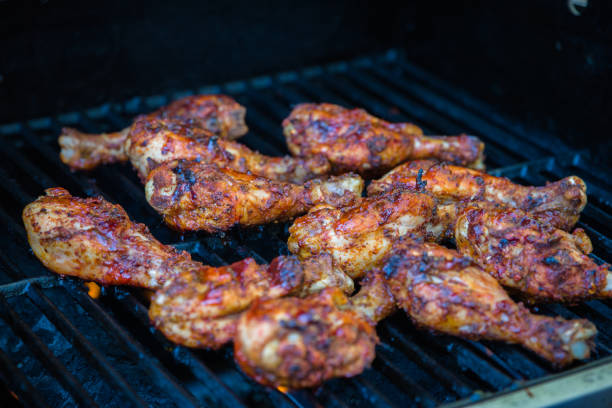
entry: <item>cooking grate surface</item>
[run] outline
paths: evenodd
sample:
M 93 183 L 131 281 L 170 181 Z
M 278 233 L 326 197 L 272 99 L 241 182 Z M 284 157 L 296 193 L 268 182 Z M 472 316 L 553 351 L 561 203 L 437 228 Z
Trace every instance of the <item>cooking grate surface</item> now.
M 106 104 L 98 108 L 1 126 L 0 180 L 2 234 L 0 246 L 0 377 L 5 385 L 2 391 L 25 406 L 272 406 L 289 407 L 436 406 L 454 402 L 457 406 L 485 400 L 491 395 L 547 380 L 558 372 L 540 358 L 520 347 L 491 342 L 473 342 L 416 330 L 404 313 L 398 313 L 377 326 L 381 340 L 373 366 L 356 378 L 330 380 L 316 390 L 284 393 L 258 386 L 235 367 L 230 346 L 218 351 L 195 350 L 173 345 L 149 326 L 145 294 L 135 289 L 103 288 L 100 298 L 92 299 L 81 281 L 72 278 L 60 279 L 45 269 L 30 251 L 20 217 L 22 208 L 49 187 L 63 186 L 76 196 L 99 195 L 123 206 L 134 220 L 145 223 L 159 240 L 191 252 L 194 258 L 211 265 L 222 265 L 250 256 L 262 263 L 286 252 L 287 224 L 277 224 L 214 235 L 199 233 L 180 235 L 164 227 L 159 216 L 147 205 L 142 187 L 129 165 L 106 166 L 89 173 L 72 173 L 59 161 L 57 139 L 62 125 L 93 132 L 111 131 L 127 126 L 135 115 L 158 108 L 173 99 L 193 93 L 229 93 L 246 107 L 250 132 L 240 141 L 268 155 L 287 154 L 280 123 L 296 102 L 325 101 L 350 106 L 359 106 L 390 121 L 411 121 L 421 125 L 428 134 L 450 134 L 465 132 L 481 136 L 486 143 L 487 165 L 493 174 L 508 177 L 519 183 L 539 185 L 575 173 L 587 182 L 589 202 L 579 224 L 593 240 L 595 261 L 612 261 L 612 187 L 604 171 L 591 165 L 585 153 L 572 151 L 551 135 L 530 131 L 496 113 L 493 109 L 406 61 L 396 50 L 381 55 L 169 95 L 133 99 L 121 104 Z M 591 319 L 598 327 L 597 347 L 591 361 L 574 366 L 579 371 L 612 358 L 612 303 L 608 301 L 589 301 L 577 306 L 548 305 L 536 307 L 539 313 Z

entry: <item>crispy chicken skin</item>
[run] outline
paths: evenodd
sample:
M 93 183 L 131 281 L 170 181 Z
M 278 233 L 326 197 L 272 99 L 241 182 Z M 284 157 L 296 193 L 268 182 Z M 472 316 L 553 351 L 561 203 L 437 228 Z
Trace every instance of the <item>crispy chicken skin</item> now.
M 150 171 L 162 163 L 178 159 L 197 160 L 207 163 L 212 163 L 244 173 L 251 173 L 274 180 L 298 183 L 302 183 L 317 176 L 327 174 L 331 166 L 324 157 L 320 156 L 305 159 L 289 157 L 273 157 L 262 155 L 237 142 L 222 139 L 205 129 L 189 121 L 161 118 L 156 115 L 145 115 L 137 118 L 130 128 L 123 145 L 122 160 L 129 159 L 143 182 Z M 96 151 L 90 152 L 87 144 L 81 144 L 81 135 L 78 131 L 68 130 L 60 137 L 62 162 L 69 164 L 73 169 L 80 169 L 74 162 L 73 157 L 82 156 L 81 148 L 88 151 L 87 155 L 90 165 L 86 168 L 91 169 L 102 163 L 107 150 L 100 154 Z M 119 156 L 115 156 L 111 161 L 119 161 Z M 88 140 L 92 138 L 86 135 L 83 140 Z
M 461 201 L 486 201 L 500 204 L 504 206 L 517 208 L 537 214 L 537 218 L 565 230 L 570 230 L 577 222 L 580 214 L 587 202 L 586 186 L 583 180 L 574 175 L 540 187 L 516 185 L 506 178 L 492 176 L 480 171 L 454 165 L 427 160 L 419 160 L 406 163 L 397 167 L 378 180 L 374 180 L 368 187 L 368 195 L 372 196 L 390 191 L 403 190 L 426 191 L 440 198 Z
M 188 253 L 162 244 L 151 235 L 145 225 L 132 222 L 124 210 L 118 205 L 114 205 L 101 198 L 88 198 L 84 199 L 73 197 L 63 188 L 46 189 L 46 195 L 39 198 L 25 207 L 22 216 L 30 245 L 37 258 L 49 269 L 59 274 L 73 276 L 107 285 L 130 285 L 156 289 L 173 276 L 185 268 L 193 268 L 196 262 L 192 261 Z
M 222 95 L 195 95 L 180 99 L 148 115 L 162 120 L 174 119 L 190 123 L 206 130 L 220 138 L 230 140 L 238 138 L 249 131 L 244 122 L 246 109 L 228 96 Z M 61 160 L 75 170 L 90 170 L 102 164 L 127 161 L 128 157 L 123 145 L 130 134 L 130 126 L 118 132 L 98 134 L 87 134 L 71 128 L 64 128 L 59 138 L 59 143 L 62 149 L 60 154 Z
M 156 328 L 172 341 L 189 347 L 218 348 L 233 339 L 235 333 L 236 322 L 242 312 L 246 309 L 257 299 L 272 299 L 290 294 L 297 295 L 307 295 L 329 285 L 349 293 L 354 289 L 352 280 L 339 271 L 332 269 L 331 257 L 325 255 L 300 262 L 295 256 L 277 257 L 268 265 L 258 265 L 251 257 L 230 265 L 219 267 L 202 266 L 184 270 L 154 294 L 148 315 Z
M 374 357 L 374 347 L 378 341 L 373 326 L 396 310 L 395 302 L 382 275 L 376 271 L 371 271 L 361 282 L 360 291 L 349 299 L 333 285 L 320 292 L 303 299 L 292 297 L 267 301 L 259 300 L 239 319 L 235 341 L 235 357 L 242 369 L 257 381 L 266 385 L 298 388 L 315 386 L 332 377 L 347 377 L 359 374 L 370 364 Z
M 269 179 L 218 167 L 214 164 L 206 164 L 193 161 L 175 161 L 162 164 L 149 173 L 145 186 L 146 198 L 150 205 L 163 216 L 166 224 L 175 229 L 185 231 L 201 230 L 212 232 L 228 229 L 236 225 L 245 226 L 253 226 L 278 221 L 286 221 L 307 211 L 315 205 L 326 204 L 336 207 L 347 205 L 361 198 L 364 182 L 358 175 L 348 174 L 324 180 L 312 180 L 303 185 L 273 181 Z
M 374 328 L 367 320 L 349 307 L 350 300 L 337 288 L 328 288 L 319 293 L 302 299 L 293 297 L 264 301 L 260 299 L 246 312 L 239 319 L 234 341 L 235 359 L 245 373 L 260 383 L 269 386 L 295 388 L 313 387 L 328 379 L 336 377 L 351 377 L 359 374 L 370 365 L 375 356 L 375 346 L 378 341 Z
M 283 122 L 284 132 L 290 152 L 296 156 L 305 157 L 322 154 L 331 162 L 335 172 L 355 171 L 363 175 L 379 175 L 407 160 L 433 158 L 475 168 L 483 168 L 483 154 L 484 144 L 476 137 L 464 135 L 444 137 L 424 136 L 422 130 L 416 126 L 408 123 L 389 123 L 373 116 L 362 109 L 347 109 L 340 106 L 326 103 L 317 104 L 305 103 L 295 107 L 291 113 Z
M 577 229 L 571 234 L 539 221 L 521 210 L 511 209 L 484 210 L 480 209 L 469 209 L 459 217 L 456 227 L 456 239 L 458 251 L 470 257 L 503 285 L 524 294 L 531 301 L 553 301 L 572 302 L 595 297 L 612 297 L 612 273 L 608 264 L 598 265 L 586 255 L 592 250 L 591 241 L 582 229 Z
M 420 326 L 444 333 L 474 339 L 498 340 L 520 344 L 556 365 L 565 365 L 576 359 L 587 359 L 594 344 L 592 340 L 596 333 L 596 327 L 585 319 L 567 320 L 531 314 L 522 304 L 516 304 L 501 287 L 498 282 L 469 259 L 452 250 L 430 243 L 424 244 L 409 240 L 399 240 L 382 268 L 389 286 L 399 306 Z
M 198 126 L 223 139 L 232 140 L 245 134 L 248 130 L 244 121 L 246 109 L 228 96 L 222 95 L 195 95 L 180 99 L 148 115 L 162 120 L 175 119 Z M 117 132 L 98 134 L 86 134 L 70 128 L 63 129 L 59 142 L 62 149 L 61 155 L 62 161 L 74 169 L 89 170 L 100 164 L 127 161 L 128 157 L 124 149 L 124 143 L 130 132 L 130 127 Z
M 354 278 L 362 277 L 367 271 L 377 266 L 390 249 L 394 241 L 403 235 L 410 235 L 430 241 L 438 241 L 452 237 L 457 216 L 465 206 L 461 203 L 441 203 L 429 194 L 409 191 L 398 191 L 388 194 L 365 198 L 355 204 L 341 208 L 316 207 L 307 214 L 296 219 L 289 229 L 290 235 L 288 242 L 289 250 L 304 259 L 315 254 L 328 253 L 333 257 L 335 265 Z

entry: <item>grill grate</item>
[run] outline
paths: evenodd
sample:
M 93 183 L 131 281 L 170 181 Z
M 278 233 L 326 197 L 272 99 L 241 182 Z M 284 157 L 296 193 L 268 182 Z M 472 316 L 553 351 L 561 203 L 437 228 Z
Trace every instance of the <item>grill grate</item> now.
M 0 216 L 3 226 L 0 253 L 0 379 L 20 403 L 29 406 L 278 406 L 282 407 L 409 406 L 431 407 L 451 402 L 461 406 L 505 390 L 521 389 L 539 381 L 548 381 L 557 372 L 540 358 L 522 348 L 493 342 L 473 342 L 416 330 L 402 312 L 379 324 L 380 343 L 373 367 L 354 379 L 333 379 L 314 391 L 281 392 L 259 386 L 237 370 L 229 347 L 219 351 L 193 350 L 172 344 L 150 326 L 143 292 L 124 288 L 106 288 L 99 299 L 91 299 L 80 280 L 53 277 L 30 252 L 20 218 L 21 209 L 48 187 L 63 186 L 76 196 L 99 195 L 122 205 L 134 220 L 147 224 L 156 238 L 192 253 L 195 259 L 217 266 L 250 256 L 262 263 L 287 252 L 288 225 L 276 224 L 213 235 L 193 233 L 181 235 L 166 228 L 144 199 L 143 188 L 128 165 L 107 166 L 90 173 L 70 173 L 59 159 L 56 139 L 62 126 L 74 126 L 93 133 L 125 127 L 136 114 L 150 111 L 192 91 L 178 94 L 132 99 L 122 104 L 108 104 L 86 111 L 0 126 L 3 148 L 0 154 L 0 191 L 3 195 Z M 535 185 L 576 173 L 588 183 L 589 201 L 579 224 L 592 237 L 596 261 L 612 261 L 612 184 L 598 168 L 592 166 L 584 153 L 571 151 L 553 136 L 529 131 L 499 115 L 491 108 L 406 61 L 399 53 L 392 51 L 384 55 L 193 90 L 199 93 L 229 93 L 247 108 L 247 120 L 251 131 L 240 141 L 270 156 L 287 153 L 279 124 L 296 102 L 323 101 L 361 107 L 390 121 L 414 121 L 431 134 L 450 134 L 464 131 L 481 136 L 487 144 L 487 165 L 494 174 Z M 592 362 L 574 367 L 579 371 L 612 359 L 612 302 L 590 301 L 577 306 L 546 305 L 538 307 L 540 313 L 592 319 L 600 331 Z

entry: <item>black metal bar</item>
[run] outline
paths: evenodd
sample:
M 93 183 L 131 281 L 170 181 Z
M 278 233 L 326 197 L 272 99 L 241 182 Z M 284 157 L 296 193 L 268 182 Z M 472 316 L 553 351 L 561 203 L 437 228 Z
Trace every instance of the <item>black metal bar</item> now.
M 23 403 L 26 407 L 47 407 L 43 397 L 30 382 L 24 374 L 10 359 L 1 349 L 0 352 L 0 378 L 15 395 L 19 398 L 19 402 Z
M 428 372 L 433 375 L 460 397 L 466 397 L 472 394 L 473 387 L 469 385 L 463 380 L 439 363 L 427 353 L 427 351 L 408 339 L 397 327 L 385 324 L 384 327 L 395 340 L 400 343 L 402 349 L 409 357 L 413 361 L 422 367 Z
M 69 288 L 67 292 L 93 317 L 98 321 L 113 335 L 129 354 L 135 357 L 144 366 L 158 386 L 166 391 L 169 395 L 178 397 L 178 400 L 191 405 L 198 405 L 193 396 L 178 383 L 176 379 L 172 377 L 160 363 L 150 355 L 138 341 L 134 338 L 119 324 L 102 309 L 100 305 L 73 284 L 67 281 L 62 283 Z M 217 393 L 222 395 L 224 401 L 228 401 L 232 404 L 239 401 L 216 380 L 211 392 Z M 207 387 L 209 381 L 215 380 L 214 375 L 208 372 L 200 372 L 201 380 Z M 144 318 L 148 321 L 142 323 L 149 325 L 148 318 Z
M 28 297 L 47 317 L 59 330 L 65 338 L 79 350 L 85 358 L 103 374 L 105 378 L 117 388 L 126 396 L 128 400 L 136 406 L 145 407 L 146 403 L 136 392 L 119 372 L 113 368 L 111 364 L 107 359 L 70 321 L 53 303 L 43 292 L 40 288 L 35 285 L 30 285 L 26 292 Z M 182 403 L 188 402 L 182 399 Z
M 65 388 L 71 393 L 73 397 L 79 404 L 89 407 L 97 407 L 96 403 L 80 383 L 67 369 L 45 344 L 28 326 L 9 305 L 4 296 L 0 296 L 0 312 L 4 320 L 12 327 L 15 332 L 24 342 L 30 350 Z
M 374 366 L 401 389 L 401 391 L 414 397 L 419 397 L 421 404 L 425 407 L 434 407 L 439 403 L 435 397 L 431 393 L 412 378 L 411 373 L 403 373 L 402 368 L 397 365 L 397 360 L 396 351 L 386 344 L 382 344 L 378 346 Z

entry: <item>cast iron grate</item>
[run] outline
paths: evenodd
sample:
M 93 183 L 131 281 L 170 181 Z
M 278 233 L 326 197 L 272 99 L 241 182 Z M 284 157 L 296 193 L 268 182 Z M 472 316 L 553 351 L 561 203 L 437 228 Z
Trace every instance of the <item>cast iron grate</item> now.
M 412 121 L 424 127 L 428 134 L 451 134 L 463 131 L 481 136 L 487 142 L 487 166 L 494 174 L 506 176 L 518 182 L 538 185 L 573 173 L 586 180 L 590 199 L 579 224 L 592 237 L 596 261 L 612 261 L 612 186 L 601 169 L 593 167 L 584 153 L 572 151 L 552 136 L 529 131 L 497 114 L 494 110 L 406 61 L 394 50 L 384 55 L 205 88 L 177 94 L 133 99 L 121 104 L 108 104 L 84 111 L 1 126 L 0 179 L 2 235 L 0 246 L 0 374 L 7 392 L 25 406 L 356 406 L 436 406 L 452 402 L 462 405 L 548 379 L 558 372 L 536 356 L 518 347 L 490 342 L 472 342 L 415 330 L 402 312 L 378 325 L 381 341 L 373 367 L 356 378 L 331 380 L 316 390 L 284 393 L 258 386 L 235 368 L 230 347 L 217 351 L 193 350 L 173 345 L 149 326 L 144 293 L 126 288 L 104 288 L 99 299 L 92 299 L 79 280 L 57 278 L 46 270 L 30 252 L 20 218 L 21 209 L 49 187 L 63 186 L 76 196 L 99 195 L 123 206 L 134 220 L 145 223 L 159 240 L 187 250 L 207 264 L 220 265 L 251 256 L 262 263 L 286 252 L 287 225 L 277 224 L 214 235 L 200 234 L 180 235 L 166 228 L 144 199 L 143 188 L 128 165 L 107 166 L 90 173 L 71 173 L 59 160 L 56 139 L 62 125 L 75 126 L 87 131 L 98 132 L 122 128 L 138 113 L 149 111 L 189 93 L 229 93 L 247 107 L 247 120 L 251 131 L 241 141 L 265 154 L 278 155 L 287 153 L 279 124 L 294 104 L 305 101 L 326 101 L 349 106 L 360 106 L 390 121 Z M 549 305 L 538 307 L 541 313 L 586 317 L 596 324 L 600 332 L 592 361 L 576 365 L 577 372 L 612 358 L 612 302 L 590 301 L 578 306 Z

